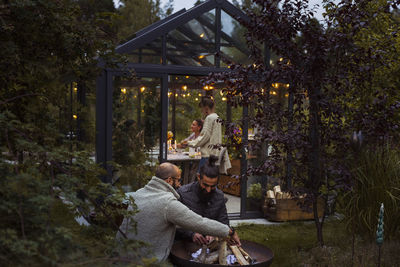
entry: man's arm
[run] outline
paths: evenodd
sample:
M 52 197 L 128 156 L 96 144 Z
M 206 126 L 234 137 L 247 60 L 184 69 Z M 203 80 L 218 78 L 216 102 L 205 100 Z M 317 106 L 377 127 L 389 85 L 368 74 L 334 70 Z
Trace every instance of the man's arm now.
M 166 210 L 166 221 L 170 222 L 180 226 L 183 228 L 188 229 L 194 232 L 201 233 L 205 235 L 210 235 L 224 237 L 228 236 L 230 230 L 229 226 L 226 225 L 214 220 L 212 220 L 202 217 L 191 210 L 183 204 L 177 200 L 171 200 L 168 204 Z

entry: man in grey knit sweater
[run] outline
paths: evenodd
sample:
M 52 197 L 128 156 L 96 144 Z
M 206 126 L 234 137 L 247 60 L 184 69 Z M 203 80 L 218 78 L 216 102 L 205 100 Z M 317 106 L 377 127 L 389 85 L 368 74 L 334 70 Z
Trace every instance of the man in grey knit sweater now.
M 121 231 L 125 233 L 128 239 L 134 239 L 143 241 L 149 244 L 149 248 L 145 250 L 145 253 L 152 253 L 160 261 L 166 260 L 173 244 L 176 229 L 176 225 L 189 230 L 207 235 L 226 237 L 229 235 L 233 235 L 233 231 L 226 225 L 219 222 L 202 217 L 192 211 L 179 201 L 179 194 L 175 191 L 180 185 L 180 171 L 178 167 L 170 163 L 163 163 L 156 169 L 156 174 L 145 187 L 133 193 L 129 193 L 134 199 L 139 211 L 133 218 L 129 217 L 125 218 L 120 228 Z M 137 223 L 136 232 L 132 229 L 131 224 L 132 219 Z M 116 238 L 120 239 L 123 238 L 119 231 Z M 132 210 L 132 207 L 127 208 Z

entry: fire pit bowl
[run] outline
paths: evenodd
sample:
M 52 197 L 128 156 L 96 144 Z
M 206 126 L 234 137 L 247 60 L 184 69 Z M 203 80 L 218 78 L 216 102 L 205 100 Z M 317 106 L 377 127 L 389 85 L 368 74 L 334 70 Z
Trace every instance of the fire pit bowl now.
M 179 241 L 174 244 L 171 250 L 170 257 L 172 262 L 176 265 L 182 267 L 205 267 L 224 266 L 217 264 L 205 264 L 197 262 L 191 261 L 191 254 L 197 251 L 197 250 L 202 247 L 194 243 L 190 242 Z M 257 262 L 250 266 L 259 267 L 266 267 L 270 265 L 272 261 L 273 257 L 273 253 L 269 248 L 251 241 L 241 240 L 242 246 L 243 249 L 250 254 L 250 256 Z

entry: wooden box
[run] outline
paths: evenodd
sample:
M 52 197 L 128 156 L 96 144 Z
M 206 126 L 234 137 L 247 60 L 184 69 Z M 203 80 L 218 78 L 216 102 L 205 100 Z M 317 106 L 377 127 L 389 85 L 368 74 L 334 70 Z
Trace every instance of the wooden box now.
M 230 194 L 237 196 L 240 196 L 240 192 L 241 188 L 240 183 L 240 179 L 238 178 L 232 178 L 231 175 L 228 175 L 220 174 L 218 185 L 218 188 L 224 192 Z
M 299 200 L 291 199 L 276 199 L 276 205 L 270 205 L 267 203 L 264 204 L 263 209 L 265 217 L 269 220 L 274 221 L 282 222 L 283 221 L 308 220 L 314 219 L 314 215 L 312 211 L 308 212 L 304 211 L 298 204 Z M 318 199 L 318 215 L 321 219 L 324 213 L 324 203 L 322 199 Z

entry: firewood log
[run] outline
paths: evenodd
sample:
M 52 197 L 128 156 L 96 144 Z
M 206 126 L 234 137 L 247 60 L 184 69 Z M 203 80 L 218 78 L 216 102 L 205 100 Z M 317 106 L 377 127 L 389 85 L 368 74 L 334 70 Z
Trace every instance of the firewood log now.
M 219 245 L 219 243 L 217 239 L 215 239 L 210 243 L 208 244 L 208 248 L 211 250 L 209 251 L 217 249 Z
M 207 246 L 208 245 L 202 245 L 202 250 L 198 258 L 198 260 L 200 263 L 204 263 L 206 258 Z
M 219 252 L 219 264 L 222 265 L 227 265 L 227 242 L 226 240 L 222 240 L 220 243 Z
M 244 256 L 247 261 L 251 262 L 253 261 L 252 257 L 248 254 L 249 253 L 245 251 L 242 247 L 238 247 L 239 250 Z
M 240 251 L 237 246 L 230 246 L 231 249 L 237 260 L 240 265 L 249 265 L 249 263 L 244 257 Z
M 206 256 L 205 262 L 203 263 L 208 264 L 212 264 L 218 261 L 219 255 L 219 251 L 215 251 L 211 253 L 210 253 L 207 255 Z

